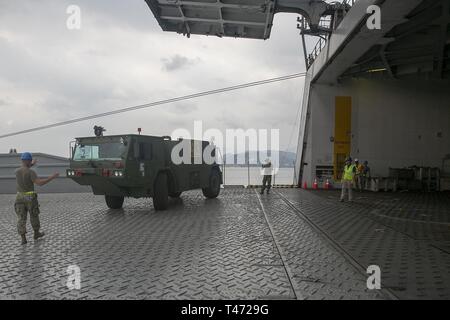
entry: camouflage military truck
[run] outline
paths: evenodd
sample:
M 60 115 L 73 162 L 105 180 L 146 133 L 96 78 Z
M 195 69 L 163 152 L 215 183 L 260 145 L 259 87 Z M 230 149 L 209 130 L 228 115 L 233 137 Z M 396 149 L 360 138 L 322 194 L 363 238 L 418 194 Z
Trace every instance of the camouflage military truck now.
M 212 164 L 208 164 L 202 159 L 194 159 L 194 153 L 191 149 L 192 162 L 176 164 L 172 161 L 172 150 L 182 141 L 194 149 L 194 145 L 204 150 L 208 147 L 212 150 L 211 155 L 215 157 L 215 148 L 205 141 L 183 140 L 172 140 L 168 137 L 162 137 L 138 135 L 121 135 L 117 136 L 103 136 L 79 138 L 71 145 L 71 156 L 70 167 L 67 171 L 67 176 L 79 184 L 91 186 L 95 195 L 104 195 L 108 207 L 112 209 L 122 209 L 125 197 L 142 198 L 152 196 L 155 210 L 167 210 L 169 197 L 177 198 L 185 191 L 195 189 L 202 189 L 204 196 L 208 198 L 216 198 L 219 194 L 222 181 L 222 173 L 219 166 L 214 160 Z

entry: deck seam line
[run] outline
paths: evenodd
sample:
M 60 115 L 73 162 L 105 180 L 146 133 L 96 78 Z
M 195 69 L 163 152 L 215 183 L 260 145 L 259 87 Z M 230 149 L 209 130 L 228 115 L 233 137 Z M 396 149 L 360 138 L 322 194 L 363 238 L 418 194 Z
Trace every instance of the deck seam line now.
M 278 196 L 291 208 L 298 214 L 296 215 L 303 220 L 319 234 L 339 253 L 361 274 L 365 277 L 367 277 L 366 271 L 363 265 L 362 265 L 351 255 L 340 245 L 334 240 L 323 230 L 318 226 L 308 217 L 299 209 L 289 200 L 281 194 L 279 192 L 275 191 Z M 386 288 L 382 288 L 380 291 L 384 294 L 383 295 L 392 300 L 399 300 L 399 298 L 390 290 Z
M 289 282 L 294 294 L 296 300 L 305 300 L 305 298 L 300 292 L 299 288 L 298 288 L 293 280 L 294 276 L 292 272 L 286 262 L 283 255 L 283 251 L 279 245 L 273 229 L 269 221 L 266 211 L 262 202 L 261 198 L 256 189 L 254 189 L 256 195 L 263 213 L 263 215 L 265 219 L 269 229 L 272 238 L 281 260 Z

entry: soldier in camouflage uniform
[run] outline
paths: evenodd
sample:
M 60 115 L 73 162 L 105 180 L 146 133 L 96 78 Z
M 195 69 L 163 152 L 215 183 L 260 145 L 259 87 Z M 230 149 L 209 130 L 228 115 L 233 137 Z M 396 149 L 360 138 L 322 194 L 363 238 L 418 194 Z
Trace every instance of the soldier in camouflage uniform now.
M 26 233 L 26 224 L 28 212 L 30 215 L 30 220 L 34 233 L 34 239 L 36 240 L 44 236 L 44 233 L 40 232 L 39 209 L 39 205 L 36 192 L 34 190 L 34 185 L 43 186 L 59 176 L 60 175 L 56 173 L 50 177 L 45 179 L 39 179 L 35 171 L 30 168 L 36 163 L 33 159 L 31 153 L 23 153 L 21 157 L 22 163 L 21 168 L 17 169 L 15 172 L 17 184 L 17 195 L 15 205 L 15 211 L 18 217 L 17 228 L 18 226 L 18 232 L 22 239 L 22 244 L 27 244 Z

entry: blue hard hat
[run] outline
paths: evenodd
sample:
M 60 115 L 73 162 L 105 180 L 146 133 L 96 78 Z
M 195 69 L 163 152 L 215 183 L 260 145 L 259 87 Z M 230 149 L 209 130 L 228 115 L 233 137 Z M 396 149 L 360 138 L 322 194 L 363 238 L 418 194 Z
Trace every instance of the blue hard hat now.
M 21 160 L 26 161 L 26 160 L 30 161 L 33 160 L 32 154 L 28 152 L 24 152 L 23 154 L 22 152 L 21 159 Z

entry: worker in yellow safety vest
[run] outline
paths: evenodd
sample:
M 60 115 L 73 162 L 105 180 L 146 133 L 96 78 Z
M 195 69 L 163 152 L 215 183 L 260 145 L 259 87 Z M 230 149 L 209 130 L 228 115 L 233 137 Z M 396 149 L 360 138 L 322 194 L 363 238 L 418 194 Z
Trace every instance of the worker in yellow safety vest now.
M 354 161 L 356 169 L 355 180 L 354 178 L 355 185 L 357 190 L 361 192 L 363 191 L 363 183 L 362 178 L 364 166 L 360 162 L 358 159 L 355 159 Z
M 340 201 L 343 202 L 347 191 L 349 196 L 349 201 L 352 202 L 353 200 L 353 190 L 352 192 L 355 177 L 356 171 L 357 170 L 356 165 L 352 164 L 352 160 L 349 156 L 349 158 L 347 158 L 345 164 L 342 179 L 342 186 L 341 197 Z

